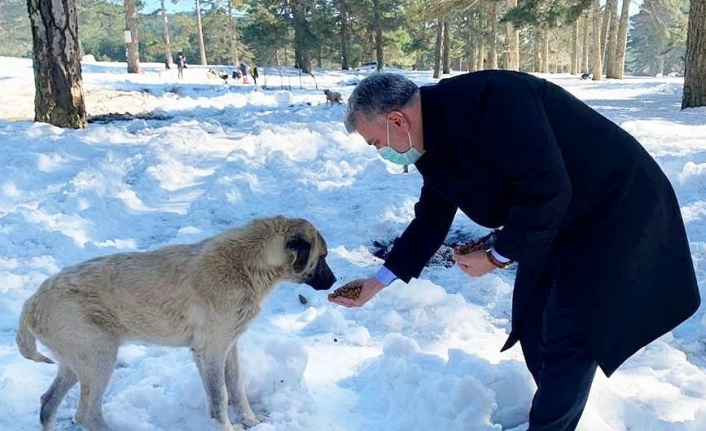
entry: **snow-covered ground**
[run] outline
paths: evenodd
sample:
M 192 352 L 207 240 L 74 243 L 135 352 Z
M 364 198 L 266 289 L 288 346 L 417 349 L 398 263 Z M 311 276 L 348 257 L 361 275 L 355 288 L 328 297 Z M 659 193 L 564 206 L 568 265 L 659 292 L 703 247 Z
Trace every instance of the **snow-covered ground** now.
M 386 164 L 359 136 L 346 134 L 342 121 L 345 106 L 326 106 L 322 88 L 340 91 L 346 99 L 363 73 L 317 70 L 314 78 L 267 68 L 259 72 L 270 89 L 206 79 L 206 68 L 190 66 L 183 81 L 157 64 L 147 64 L 143 75 L 126 75 L 124 63 L 84 63 L 83 75 L 89 115 L 114 113 L 149 114 L 157 118 L 93 123 L 85 130 L 66 130 L 32 122 L 34 86 L 30 59 L 0 58 L 0 370 L 0 431 L 38 430 L 39 397 L 54 378 L 55 366 L 26 361 L 13 344 L 21 305 L 48 276 L 67 266 L 96 256 L 196 241 L 259 216 L 282 215 L 304 217 L 317 226 L 329 243 L 329 261 L 341 284 L 373 273 L 381 263 L 372 253 L 373 241 L 388 242 L 399 234 L 411 218 L 422 178 L 413 170 L 403 175 L 400 167 Z M 306 286 L 283 284 L 269 297 L 260 316 L 241 340 L 240 354 L 254 409 L 270 416 L 253 431 L 448 431 L 523 430 L 534 387 L 518 347 L 500 354 L 508 328 L 512 273 L 495 272 L 476 280 L 456 268 L 432 267 L 407 285 L 397 281 L 360 309 L 345 309 L 327 302 L 325 292 L 315 292 Z M 679 111 L 682 78 L 629 78 L 623 81 L 588 82 L 567 75 L 548 76 L 635 135 L 656 158 L 674 184 L 682 206 L 702 293 L 706 264 L 706 109 Z M 609 380 L 599 370 L 580 431 L 694 431 L 706 429 L 706 325 L 703 309 L 681 327 L 636 354 Z M 127 345 L 121 349 L 118 365 L 105 396 L 104 413 L 115 431 L 210 430 L 201 382 L 188 350 L 155 346 Z M 60 408 L 57 429 L 71 430 L 79 392 L 74 387 Z M 477 237 L 487 231 L 459 215 L 452 230 Z M 433 82 L 430 72 L 400 72 L 420 83 Z M 309 299 L 302 305 L 298 293 Z

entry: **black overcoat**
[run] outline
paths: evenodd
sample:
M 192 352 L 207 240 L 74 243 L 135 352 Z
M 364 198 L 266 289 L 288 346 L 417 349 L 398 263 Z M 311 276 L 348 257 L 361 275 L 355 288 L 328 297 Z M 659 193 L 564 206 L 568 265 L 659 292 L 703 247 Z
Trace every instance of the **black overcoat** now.
M 630 134 L 555 84 L 531 75 L 505 71 L 485 71 L 460 75 L 420 89 L 425 153 L 415 164 L 424 181 L 414 217 L 389 254 L 384 265 L 405 282 L 418 277 L 427 261 L 442 244 L 458 208 L 477 224 L 490 228 L 503 227 L 494 248 L 502 255 L 519 263 L 513 293 L 512 330 L 504 349 L 511 347 L 522 335 L 523 323 L 542 312 L 548 288 L 555 284 L 571 302 L 595 358 L 606 375 L 610 376 L 627 358 L 692 315 L 701 303 L 682 217 L 673 188 L 656 162 Z

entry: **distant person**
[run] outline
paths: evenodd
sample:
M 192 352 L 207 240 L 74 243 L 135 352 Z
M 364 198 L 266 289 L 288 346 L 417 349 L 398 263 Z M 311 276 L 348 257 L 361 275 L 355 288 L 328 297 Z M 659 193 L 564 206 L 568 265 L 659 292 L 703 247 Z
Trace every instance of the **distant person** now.
M 218 77 L 219 77 L 225 82 L 223 83 L 227 83 L 229 76 L 227 72 L 223 69 L 220 69 L 218 73 Z
M 251 75 L 253 79 L 254 85 L 257 85 L 257 79 L 259 76 L 257 65 L 256 67 L 254 64 L 251 70 Z
M 241 62 L 240 66 L 240 70 L 242 74 L 243 83 L 246 84 L 248 84 L 248 77 L 250 69 L 249 68 L 244 62 Z
M 183 79 L 183 69 L 187 68 L 187 64 L 185 56 L 182 52 L 179 52 L 177 56 L 177 60 L 178 76 L 179 79 Z
M 211 68 L 209 68 L 206 73 L 208 79 L 214 79 L 218 77 L 217 73 Z

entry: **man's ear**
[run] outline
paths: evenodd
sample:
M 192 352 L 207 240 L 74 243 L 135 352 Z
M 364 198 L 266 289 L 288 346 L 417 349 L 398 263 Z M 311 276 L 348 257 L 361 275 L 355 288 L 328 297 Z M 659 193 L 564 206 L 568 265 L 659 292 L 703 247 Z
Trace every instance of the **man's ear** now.
M 409 121 L 401 111 L 391 111 L 386 117 L 389 123 L 391 128 L 396 128 L 402 132 L 407 132 L 409 129 Z
M 299 236 L 297 236 L 287 241 L 286 246 L 287 251 L 294 255 L 294 261 L 292 265 L 294 271 L 298 274 L 302 273 L 305 269 L 308 262 L 311 249 L 311 244 Z

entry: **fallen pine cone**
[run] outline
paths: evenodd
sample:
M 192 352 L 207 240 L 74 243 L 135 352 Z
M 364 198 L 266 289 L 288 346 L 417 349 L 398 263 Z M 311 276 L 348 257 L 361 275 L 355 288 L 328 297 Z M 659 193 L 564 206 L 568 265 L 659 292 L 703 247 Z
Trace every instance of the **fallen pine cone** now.
M 362 287 L 362 283 L 358 281 L 353 281 L 335 290 L 330 294 L 330 298 L 343 297 L 350 299 L 357 299 L 361 292 Z
M 306 297 L 301 294 L 299 294 L 298 297 L 301 304 L 306 304 L 308 302 Z

